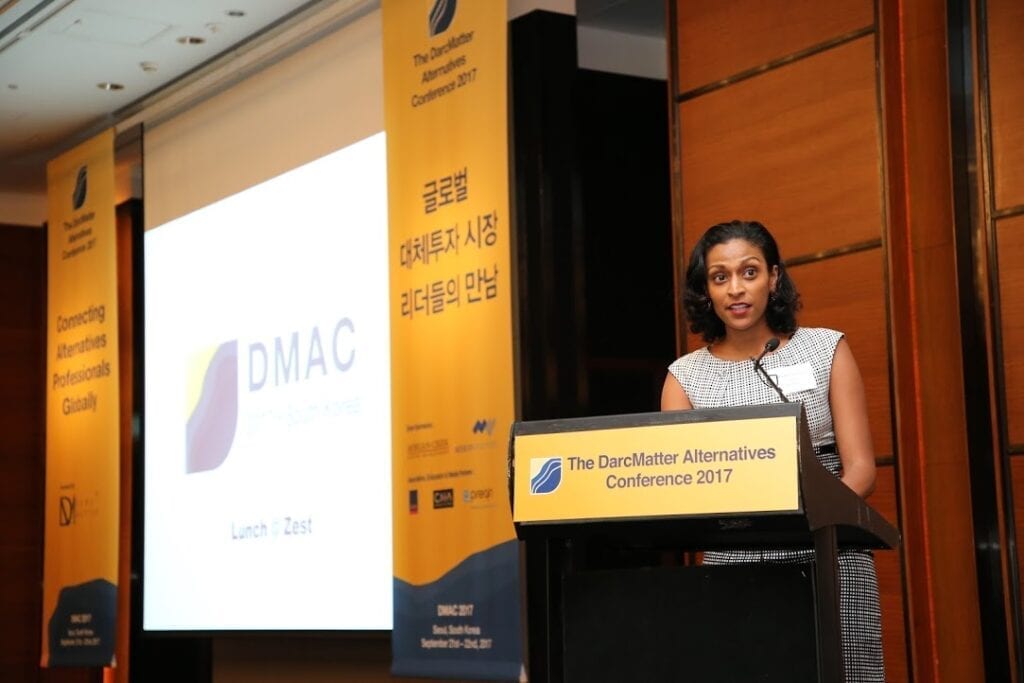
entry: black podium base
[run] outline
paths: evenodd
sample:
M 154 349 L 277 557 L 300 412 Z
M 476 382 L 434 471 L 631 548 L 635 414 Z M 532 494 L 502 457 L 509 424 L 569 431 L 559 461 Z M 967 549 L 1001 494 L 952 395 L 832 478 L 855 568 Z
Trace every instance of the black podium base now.
M 689 681 L 732 683 L 754 681 L 795 683 L 817 681 L 817 659 L 813 594 L 813 565 L 756 565 L 740 565 L 600 570 L 573 572 L 563 578 L 563 659 L 565 683 Z

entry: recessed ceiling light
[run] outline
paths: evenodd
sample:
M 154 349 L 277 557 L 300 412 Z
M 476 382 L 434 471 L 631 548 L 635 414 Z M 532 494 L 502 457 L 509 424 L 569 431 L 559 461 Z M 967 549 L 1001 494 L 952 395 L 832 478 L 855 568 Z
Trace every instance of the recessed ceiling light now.
M 102 90 L 111 91 L 117 91 L 122 90 L 126 87 L 123 84 L 111 82 L 102 82 L 97 84 L 97 87 Z
M 139 63 L 140 68 L 145 72 L 154 72 L 158 70 L 158 65 L 156 62 L 148 61 L 144 61 Z
M 200 37 L 196 36 L 181 36 L 176 41 L 184 45 L 197 45 L 205 43 L 205 38 Z
M 246 12 L 242 10 L 233 9 L 231 10 L 227 10 L 225 13 L 227 16 L 237 18 L 244 17 L 246 14 Z

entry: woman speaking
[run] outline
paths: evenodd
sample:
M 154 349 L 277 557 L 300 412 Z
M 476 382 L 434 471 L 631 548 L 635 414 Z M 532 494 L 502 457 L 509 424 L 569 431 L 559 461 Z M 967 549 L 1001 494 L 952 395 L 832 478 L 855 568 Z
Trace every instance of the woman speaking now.
M 823 466 L 863 498 L 875 488 L 875 465 L 862 378 L 843 333 L 831 329 L 798 327 L 795 316 L 800 297 L 782 262 L 775 239 L 762 224 L 751 221 L 734 221 L 711 226 L 695 245 L 686 271 L 684 305 L 691 331 L 701 335 L 707 345 L 672 362 L 663 387 L 661 410 L 677 410 L 745 406 L 785 401 L 802 402 L 816 456 Z M 865 549 L 839 551 L 840 612 L 843 656 L 847 682 L 884 682 L 879 594 L 873 554 Z M 812 561 L 814 551 L 765 549 L 705 552 L 704 564 L 763 563 L 799 563 Z

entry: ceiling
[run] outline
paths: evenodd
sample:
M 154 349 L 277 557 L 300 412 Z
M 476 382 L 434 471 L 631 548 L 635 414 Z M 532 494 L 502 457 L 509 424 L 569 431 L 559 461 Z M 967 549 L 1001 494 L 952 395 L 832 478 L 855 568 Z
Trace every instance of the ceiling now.
M 80 137 L 117 122 L 134 103 L 273 24 L 312 3 L 307 0 L 39 0 L 0 0 L 0 187 L 13 192 L 36 192 L 45 187 L 45 162 Z M 100 89 L 103 83 L 118 84 L 122 89 Z
M 45 192 L 45 162 L 81 140 L 136 113 L 148 96 L 181 82 L 221 55 L 229 54 L 280 24 L 338 2 L 329 0 L 0 0 L 0 192 L 27 193 Z M 647 35 L 664 35 L 664 0 L 576 0 L 578 22 L 595 27 Z

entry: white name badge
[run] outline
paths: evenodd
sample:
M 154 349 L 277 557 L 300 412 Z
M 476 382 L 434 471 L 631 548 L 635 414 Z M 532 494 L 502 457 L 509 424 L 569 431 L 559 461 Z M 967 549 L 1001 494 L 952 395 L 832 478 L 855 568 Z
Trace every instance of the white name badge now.
M 775 381 L 786 395 L 817 388 L 811 364 L 805 362 L 796 365 L 784 366 L 767 370 L 768 373 Z

